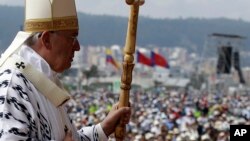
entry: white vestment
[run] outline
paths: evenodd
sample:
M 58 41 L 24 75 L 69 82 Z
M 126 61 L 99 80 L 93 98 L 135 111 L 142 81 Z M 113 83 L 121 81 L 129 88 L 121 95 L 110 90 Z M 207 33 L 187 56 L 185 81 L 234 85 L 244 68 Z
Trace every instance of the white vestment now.
M 61 141 L 64 139 L 66 130 L 72 131 L 73 135 L 74 141 L 104 141 L 108 140 L 102 129 L 100 124 L 95 125 L 90 127 L 85 127 L 77 131 L 76 127 L 71 122 L 67 113 L 66 105 L 64 104 L 58 107 L 54 105 L 39 91 L 36 88 L 24 75 L 24 74 L 17 69 L 12 67 L 8 68 L 5 63 L 4 67 L 0 67 L 0 141 L 4 140 L 9 141 L 25 140 L 40 141 L 45 141 L 50 140 Z M 50 67 L 45 60 L 38 55 L 35 51 L 30 48 L 26 46 L 22 46 L 20 50 L 12 56 L 22 57 L 24 60 L 46 76 L 53 82 L 58 86 L 62 88 L 62 86 L 58 78 L 56 73 L 52 71 Z

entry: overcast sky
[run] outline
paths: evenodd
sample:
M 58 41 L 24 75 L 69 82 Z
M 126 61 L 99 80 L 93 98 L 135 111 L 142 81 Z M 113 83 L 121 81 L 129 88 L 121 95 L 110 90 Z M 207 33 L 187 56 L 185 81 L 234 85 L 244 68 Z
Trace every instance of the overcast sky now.
M 223 17 L 233 19 L 242 19 L 250 22 L 250 0 L 146 0 L 144 5 L 140 8 L 140 14 L 148 17 L 157 18 L 186 18 L 190 17 L 207 18 Z M 113 15 L 128 16 L 129 12 L 129 6 L 125 4 L 125 0 L 76 0 L 78 10 L 86 13 L 97 14 L 104 14 Z M 25 0 L 0 0 L 0 5 L 14 5 L 23 6 Z

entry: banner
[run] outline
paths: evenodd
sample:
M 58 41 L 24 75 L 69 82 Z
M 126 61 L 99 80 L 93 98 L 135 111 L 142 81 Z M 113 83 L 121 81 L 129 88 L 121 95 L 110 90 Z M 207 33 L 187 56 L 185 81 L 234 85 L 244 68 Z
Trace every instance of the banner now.
M 169 68 L 169 65 L 167 61 L 164 57 L 159 54 L 152 51 L 151 52 L 151 57 L 152 65 L 155 66 L 155 65 L 167 68 Z
M 137 62 L 148 66 L 152 67 L 152 63 L 151 59 L 146 56 L 137 50 Z
M 112 55 L 112 51 L 110 49 L 106 49 L 106 63 L 108 63 L 112 64 L 115 68 L 119 70 L 121 68 L 118 62 L 114 59 Z

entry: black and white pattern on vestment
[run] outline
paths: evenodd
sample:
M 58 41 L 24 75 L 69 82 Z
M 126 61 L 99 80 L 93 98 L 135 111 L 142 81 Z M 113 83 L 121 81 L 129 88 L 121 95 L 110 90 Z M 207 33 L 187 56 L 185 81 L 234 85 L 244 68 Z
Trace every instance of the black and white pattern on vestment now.
M 32 91 L 31 86 L 30 86 L 28 81 L 25 76 L 21 73 L 20 73 L 16 75 L 17 77 L 22 79 L 26 87 L 31 91 Z
M 92 135 L 95 137 L 93 137 L 95 141 L 98 141 L 99 137 L 96 127 L 97 126 L 94 126 L 93 131 L 94 134 Z
M 56 140 L 60 140 L 64 137 L 64 133 L 56 139 L 55 134 L 60 133 L 58 130 L 60 126 L 57 122 L 62 118 L 60 114 L 56 114 L 57 108 L 45 108 L 48 101 L 44 99 L 42 95 L 38 93 L 36 89 L 26 77 L 18 70 L 13 69 L 13 70 L 8 69 L 4 70 L 0 69 L 0 140 L 30 140 L 41 141 Z M 79 134 L 75 138 L 76 140 L 85 141 L 92 141 L 107 140 L 105 135 L 103 133 L 100 125 L 96 125 L 91 127 L 85 127 L 77 132 L 75 130 L 77 129 L 68 129 L 73 130 Z M 55 120 L 52 120 L 47 117 L 53 115 Z M 70 120 L 69 120 L 68 124 L 71 124 Z M 65 119 L 70 119 L 67 117 L 65 117 Z
M 51 126 L 48 121 L 44 116 L 38 109 L 34 109 L 33 107 L 39 107 L 39 103 L 38 105 L 37 101 L 35 106 L 33 102 L 32 104 L 29 96 L 33 93 L 32 92 L 31 83 L 27 80 L 23 74 L 15 70 L 5 69 L 7 70 L 0 70 L 0 128 L 0 140 L 7 140 L 5 139 L 14 140 L 52 140 L 51 133 Z M 39 134 L 41 135 L 39 138 Z M 36 111 L 36 113 L 33 112 Z M 40 127 L 40 129 L 37 128 Z
M 40 125 L 41 123 L 40 130 L 42 134 L 43 139 L 47 140 L 51 140 L 51 131 L 52 133 L 51 128 L 51 126 L 48 121 L 40 111 L 40 110 L 38 110 L 37 112 L 37 116 L 39 117 Z M 40 109 L 40 105 L 38 103 L 38 109 L 39 109 Z
M 0 114 L 0 141 L 5 140 L 12 140 L 16 141 L 20 140 L 45 141 L 51 140 L 56 141 L 60 141 L 64 139 L 65 135 L 64 126 L 66 125 L 71 132 L 72 130 L 74 141 L 80 141 L 82 136 L 85 138 L 81 140 L 86 140 L 95 141 L 99 136 L 98 141 L 107 141 L 108 139 L 104 132 L 100 124 L 98 124 L 94 127 L 95 126 L 87 127 L 83 127 L 81 130 L 85 132 L 77 131 L 77 130 L 70 120 L 67 116 L 67 113 L 64 105 L 58 107 L 54 105 L 38 90 L 39 86 L 35 86 L 36 83 L 32 84 L 25 75 L 20 72 L 25 70 L 29 64 L 30 65 L 29 69 L 35 69 L 43 73 L 44 77 L 48 77 L 51 81 L 59 87 L 62 88 L 62 85 L 59 85 L 59 81 L 57 77 L 57 73 L 50 69 L 50 65 L 38 54 L 31 48 L 23 44 L 18 51 L 9 58 L 13 64 L 5 63 L 9 61 L 8 58 L 1 68 L 0 66 Z M 40 80 L 38 76 L 36 79 Z M 8 104 L 7 99 L 9 102 Z
M 95 126 L 94 124 L 91 128 L 87 127 L 85 128 L 81 128 L 83 129 L 79 130 L 79 132 L 81 135 L 80 139 L 82 140 L 80 141 L 99 141 L 100 139 L 99 133 L 98 132 L 96 124 Z M 92 130 L 91 132 L 92 134 L 91 138 L 87 136 L 87 135 L 89 131 L 90 130 L 85 130 L 88 128 Z

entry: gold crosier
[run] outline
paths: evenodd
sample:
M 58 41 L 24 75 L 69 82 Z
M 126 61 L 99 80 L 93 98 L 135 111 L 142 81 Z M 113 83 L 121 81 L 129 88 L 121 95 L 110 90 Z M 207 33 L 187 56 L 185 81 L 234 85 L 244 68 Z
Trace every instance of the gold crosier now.
M 126 4 L 130 5 L 130 15 L 128 23 L 126 39 L 124 50 L 124 59 L 122 64 L 123 72 L 121 78 L 121 82 L 119 100 L 119 104 L 118 108 L 125 107 L 129 106 L 129 94 L 131 87 L 132 77 L 132 73 L 134 66 L 134 58 L 133 54 L 135 53 L 136 41 L 137 25 L 138 21 L 139 7 L 140 5 L 144 4 L 144 0 L 126 0 Z M 123 118 L 121 118 L 115 130 L 115 135 L 116 141 L 123 141 L 126 133 L 126 125 L 122 124 Z

